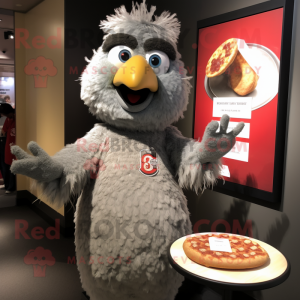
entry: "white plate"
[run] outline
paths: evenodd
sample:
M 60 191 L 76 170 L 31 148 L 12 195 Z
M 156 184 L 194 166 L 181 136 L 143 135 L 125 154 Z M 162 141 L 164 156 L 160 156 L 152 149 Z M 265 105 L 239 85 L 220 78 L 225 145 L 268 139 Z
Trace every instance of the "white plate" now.
M 278 92 L 279 76 L 279 70 L 280 62 L 276 55 L 269 49 L 263 46 L 256 44 L 250 43 L 246 43 L 251 49 L 252 54 L 255 59 L 255 64 L 258 69 L 260 67 L 258 74 L 259 78 L 256 89 L 245 97 L 252 97 L 252 110 L 257 109 L 265 105 L 269 102 L 275 97 Z M 228 76 L 224 73 L 219 76 L 211 78 L 207 78 L 205 75 L 205 81 L 204 83 L 206 91 L 209 97 L 213 100 L 214 97 L 242 97 L 237 94 L 229 87 L 228 82 Z
M 276 249 L 264 242 L 251 238 L 242 236 L 256 242 L 266 250 L 269 256 L 269 261 L 265 264 L 257 268 L 237 270 L 211 268 L 200 265 L 190 260 L 186 255 L 183 249 L 183 244 L 186 238 L 216 232 L 205 232 L 203 233 L 193 234 L 177 239 L 170 248 L 170 254 L 174 262 L 175 262 L 183 269 L 190 273 L 208 280 L 226 282 L 237 285 L 248 284 L 253 284 L 271 281 L 282 275 L 287 269 L 288 263 L 285 257 Z M 222 233 L 217 232 L 217 234 L 225 234 L 239 236 L 238 234 Z

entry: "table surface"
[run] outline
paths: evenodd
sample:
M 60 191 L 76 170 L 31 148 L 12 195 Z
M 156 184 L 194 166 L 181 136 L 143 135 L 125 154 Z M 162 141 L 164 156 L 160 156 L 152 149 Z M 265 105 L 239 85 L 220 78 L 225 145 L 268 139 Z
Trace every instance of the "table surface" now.
M 172 266 L 181 274 L 193 280 L 203 283 L 208 281 L 226 285 L 224 286 L 239 287 L 250 287 L 263 289 L 278 285 L 288 278 L 290 271 L 290 266 L 287 260 L 283 254 L 273 247 L 261 241 L 251 238 L 246 238 L 256 242 L 262 246 L 269 254 L 269 261 L 262 266 L 254 269 L 237 270 L 219 269 L 206 267 L 198 264 L 190 260 L 186 255 L 183 249 L 183 243 L 187 237 L 184 236 L 173 243 L 170 247 L 169 256 L 169 260 Z M 207 233 L 200 233 L 187 236 L 197 236 L 203 234 L 209 234 Z M 235 234 L 233 235 L 237 236 L 239 235 Z

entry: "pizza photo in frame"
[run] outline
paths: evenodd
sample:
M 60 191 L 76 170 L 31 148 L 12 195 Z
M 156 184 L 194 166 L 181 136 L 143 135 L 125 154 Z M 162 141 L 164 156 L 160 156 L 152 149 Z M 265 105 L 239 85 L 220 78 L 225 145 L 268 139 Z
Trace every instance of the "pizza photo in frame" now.
M 214 190 L 236 197 L 276 209 L 280 209 L 284 176 L 284 167 L 287 123 L 288 117 L 290 55 L 292 36 L 292 27 L 294 0 L 273 0 L 215 17 L 199 21 L 197 35 L 196 80 L 193 135 L 194 139 L 201 139 L 206 126 L 211 120 L 219 121 L 223 114 L 228 114 L 230 118 L 228 131 L 232 130 L 238 122 L 245 122 L 245 127 L 236 139 L 236 143 L 230 152 L 223 157 L 223 167 L 221 174 L 224 180 L 219 180 Z

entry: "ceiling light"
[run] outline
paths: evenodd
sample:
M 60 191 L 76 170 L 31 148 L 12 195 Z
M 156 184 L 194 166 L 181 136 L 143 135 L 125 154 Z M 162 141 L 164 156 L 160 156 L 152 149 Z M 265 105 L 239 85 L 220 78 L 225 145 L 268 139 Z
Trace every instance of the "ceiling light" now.
M 14 32 L 12 31 L 5 31 L 4 34 L 4 39 L 14 39 Z

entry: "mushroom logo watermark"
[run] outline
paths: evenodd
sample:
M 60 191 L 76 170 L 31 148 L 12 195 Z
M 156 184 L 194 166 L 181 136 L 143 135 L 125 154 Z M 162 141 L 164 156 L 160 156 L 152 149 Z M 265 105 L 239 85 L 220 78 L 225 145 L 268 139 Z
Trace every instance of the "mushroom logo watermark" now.
M 29 250 L 27 254 L 24 258 L 24 263 L 28 265 L 33 265 L 34 278 L 35 277 L 45 277 L 46 271 L 46 267 L 49 266 L 53 266 L 55 263 L 55 259 L 52 255 L 51 251 L 42 247 L 37 247 L 34 251 L 34 249 Z
M 26 75 L 33 75 L 34 77 L 34 87 L 37 88 L 46 88 L 47 84 L 48 76 L 55 76 L 57 73 L 57 69 L 54 65 L 53 61 L 42 56 L 40 56 L 35 59 L 30 59 L 24 69 Z

